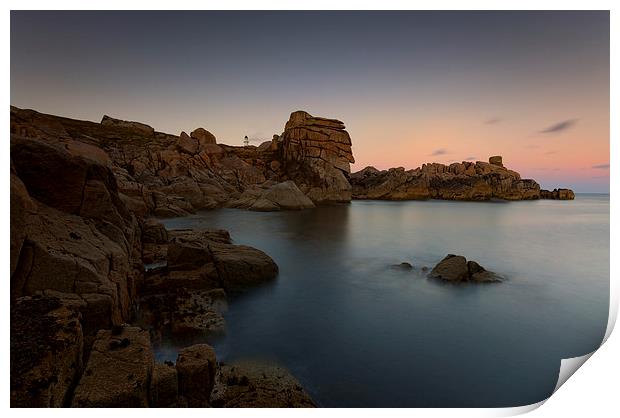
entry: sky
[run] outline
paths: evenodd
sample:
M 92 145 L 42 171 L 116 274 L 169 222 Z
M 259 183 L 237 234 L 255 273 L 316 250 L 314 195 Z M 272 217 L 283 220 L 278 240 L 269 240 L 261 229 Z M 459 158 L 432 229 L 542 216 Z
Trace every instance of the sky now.
M 103 115 L 147 123 L 159 131 L 176 134 L 204 126 L 224 144 L 241 145 L 245 134 L 257 143 L 282 132 L 291 111 L 305 110 L 314 115 L 343 120 L 352 139 L 355 159 L 352 172 L 370 165 L 380 169 L 395 167 L 415 168 L 426 162 L 485 161 L 492 155 L 502 155 L 506 166 L 538 181 L 543 188 L 569 187 L 578 192 L 609 192 L 609 12 L 395 12 L 161 11 L 11 11 L 11 105 L 78 119 L 100 121 Z

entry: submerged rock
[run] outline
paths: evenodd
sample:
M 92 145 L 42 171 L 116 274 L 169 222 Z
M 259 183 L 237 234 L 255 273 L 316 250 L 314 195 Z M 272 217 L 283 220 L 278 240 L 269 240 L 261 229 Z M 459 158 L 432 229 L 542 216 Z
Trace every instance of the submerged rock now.
M 429 277 L 451 282 L 483 282 L 487 283 L 494 282 L 500 282 L 501 278 L 496 274 L 485 269 L 477 263 L 473 261 L 467 261 L 465 257 L 458 255 L 449 254 L 436 265 L 430 272 Z
M 392 267 L 396 269 L 407 270 L 411 270 L 413 269 L 413 265 L 407 262 L 401 262 L 403 263 L 393 265 Z

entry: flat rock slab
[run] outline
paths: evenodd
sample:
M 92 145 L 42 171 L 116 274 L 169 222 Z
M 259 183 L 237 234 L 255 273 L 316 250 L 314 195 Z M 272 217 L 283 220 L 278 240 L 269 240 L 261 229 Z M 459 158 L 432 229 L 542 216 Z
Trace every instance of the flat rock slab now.
M 227 365 L 222 364 L 217 368 L 216 383 L 211 398 L 211 406 L 216 407 L 223 407 L 227 408 L 240 407 L 254 408 L 259 407 L 276 408 L 295 407 L 304 408 L 316 406 L 313 400 L 304 390 L 298 381 L 285 369 L 276 366 L 249 362 Z
M 147 407 L 149 403 L 148 393 L 154 366 L 153 356 L 150 345 L 150 338 L 148 332 L 136 327 L 119 327 L 112 330 L 102 330 L 98 332 L 87 364 L 82 377 L 76 389 L 72 405 L 74 407 Z

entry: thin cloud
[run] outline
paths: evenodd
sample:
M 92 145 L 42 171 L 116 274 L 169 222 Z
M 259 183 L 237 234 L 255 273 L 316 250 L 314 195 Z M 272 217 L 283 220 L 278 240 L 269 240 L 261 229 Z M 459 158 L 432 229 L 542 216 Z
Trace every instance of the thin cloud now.
M 440 149 L 434 150 L 432 154 L 429 155 L 433 156 L 438 156 L 447 154 L 449 152 L 446 149 L 442 148 Z
M 549 151 L 545 152 L 545 155 L 551 155 L 556 154 L 556 151 Z
M 607 164 L 603 164 L 593 165 L 592 168 L 597 169 L 607 169 L 611 166 L 610 165 L 608 162 Z
M 539 132 L 542 133 L 559 133 L 567 130 L 571 128 L 576 124 L 577 120 L 578 119 L 569 119 L 571 120 L 566 120 L 555 124 Z
M 490 118 L 484 121 L 485 124 L 490 125 L 496 124 L 502 121 L 502 119 L 501 118 L 493 117 L 495 118 Z
M 466 161 L 472 161 L 477 160 L 477 157 L 473 156 L 471 156 L 464 159 Z

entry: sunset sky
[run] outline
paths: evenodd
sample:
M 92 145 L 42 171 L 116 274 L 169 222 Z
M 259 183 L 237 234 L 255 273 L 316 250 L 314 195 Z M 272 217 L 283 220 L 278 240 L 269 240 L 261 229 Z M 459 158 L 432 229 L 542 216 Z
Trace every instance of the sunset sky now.
M 503 155 L 505 165 L 538 182 L 545 188 L 569 187 L 578 192 L 609 192 L 609 12 L 53 12 L 11 12 L 11 105 L 74 118 L 99 121 L 103 114 L 150 124 L 157 130 L 175 134 L 202 126 L 215 134 L 219 142 L 240 146 L 245 134 L 258 142 L 281 132 L 290 112 L 301 109 L 316 115 L 343 120 L 353 140 L 354 172 L 367 166 L 415 168 L 423 163 L 486 159 L 491 155 Z

